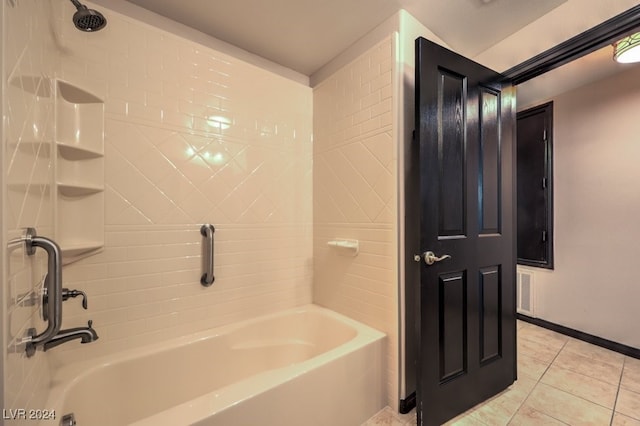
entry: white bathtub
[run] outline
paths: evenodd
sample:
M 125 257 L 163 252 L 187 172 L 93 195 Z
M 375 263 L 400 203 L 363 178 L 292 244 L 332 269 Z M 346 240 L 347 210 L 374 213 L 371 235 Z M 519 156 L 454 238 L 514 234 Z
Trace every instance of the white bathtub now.
M 147 426 L 209 425 L 236 426 L 360 425 L 385 405 L 382 362 L 384 334 L 324 308 L 310 305 L 132 350 L 89 362 L 65 367 L 56 373 L 47 406 L 56 409 L 57 423 L 63 414 L 74 412 L 78 426 L 126 425 Z

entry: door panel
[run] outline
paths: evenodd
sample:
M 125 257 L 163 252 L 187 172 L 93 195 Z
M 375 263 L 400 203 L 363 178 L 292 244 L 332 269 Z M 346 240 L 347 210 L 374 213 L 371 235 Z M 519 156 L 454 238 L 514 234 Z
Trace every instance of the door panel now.
M 465 235 L 466 200 L 465 195 L 464 146 L 464 102 L 466 94 L 464 77 L 439 69 L 438 104 L 442 106 L 439 110 L 438 124 L 440 137 L 438 141 L 441 167 L 440 172 L 440 215 L 440 230 L 439 235 L 446 236 Z
M 501 280 L 500 265 L 480 269 L 480 275 L 479 290 L 481 295 L 479 308 L 480 314 L 480 347 L 481 363 L 486 363 L 499 358 L 502 352 L 501 313 Z
M 481 157 L 479 182 L 480 194 L 480 234 L 499 233 L 501 220 L 500 209 L 501 200 L 500 169 L 501 148 L 500 141 L 500 93 L 484 87 L 480 89 L 481 103 L 482 107 L 480 111 L 481 117 L 480 157 Z
M 432 251 L 438 256 L 452 256 L 430 265 L 420 260 L 419 325 L 420 335 L 417 398 L 419 421 L 426 425 L 440 424 L 504 389 L 515 380 L 515 312 L 514 163 L 513 135 L 514 117 L 514 93 L 511 85 L 503 82 L 499 74 L 423 39 L 418 39 L 416 45 L 416 79 L 417 123 L 416 136 L 419 146 L 418 165 L 420 176 L 419 205 L 412 207 L 420 210 L 420 242 L 422 251 Z
M 439 339 L 442 343 L 440 357 L 440 382 L 442 383 L 462 374 L 466 371 L 466 360 L 464 359 L 466 339 L 466 313 L 456 308 L 457 306 L 466 305 L 466 281 L 464 272 L 448 274 L 439 277 L 440 297 L 439 309 L 441 317 Z

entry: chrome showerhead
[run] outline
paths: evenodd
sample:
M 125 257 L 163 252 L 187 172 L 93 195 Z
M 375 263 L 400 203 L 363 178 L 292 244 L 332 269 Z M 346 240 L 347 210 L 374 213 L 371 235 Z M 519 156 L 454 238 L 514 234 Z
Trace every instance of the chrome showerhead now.
M 100 13 L 83 5 L 77 0 L 70 0 L 78 10 L 74 15 L 73 20 L 74 24 L 80 31 L 91 32 L 97 31 L 105 27 L 107 22 L 105 17 Z

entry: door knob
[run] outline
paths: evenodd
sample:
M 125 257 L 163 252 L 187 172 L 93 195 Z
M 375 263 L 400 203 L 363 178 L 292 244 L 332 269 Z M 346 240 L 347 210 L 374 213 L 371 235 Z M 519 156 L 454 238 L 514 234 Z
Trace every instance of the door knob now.
M 422 256 L 418 255 L 414 255 L 414 260 L 418 263 L 422 257 L 427 265 L 432 265 L 437 262 L 439 262 L 443 260 L 451 258 L 451 256 L 446 254 L 440 257 L 436 256 L 434 252 L 430 251 L 425 251 Z

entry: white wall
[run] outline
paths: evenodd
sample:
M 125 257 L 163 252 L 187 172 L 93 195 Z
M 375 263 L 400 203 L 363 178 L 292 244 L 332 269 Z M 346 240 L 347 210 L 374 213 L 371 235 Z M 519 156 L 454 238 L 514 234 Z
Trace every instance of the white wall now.
M 385 368 L 388 402 L 393 408 L 398 405 L 397 227 L 397 164 L 394 101 L 397 97 L 396 75 L 397 55 L 397 34 L 391 34 L 316 86 L 314 90 L 314 174 L 313 183 L 314 203 L 314 301 L 322 305 L 383 331 L 387 334 Z M 360 253 L 354 258 L 339 249 L 328 247 L 327 242 L 336 238 L 357 239 L 360 243 Z
M 309 85 L 309 77 L 291 69 L 249 52 L 231 44 L 215 38 L 163 16 L 153 13 L 141 7 L 127 1 L 117 0 L 95 0 L 84 3 L 90 6 L 95 3 L 96 9 L 101 10 L 105 8 L 131 18 L 140 23 L 146 24 L 155 28 L 167 31 L 186 41 L 189 41 L 235 58 L 239 60 L 305 85 Z
M 43 408 L 50 377 L 46 354 L 40 353 L 30 359 L 25 356 L 25 346 L 19 341 L 27 335 L 28 328 L 36 327 L 40 333 L 45 327 L 39 313 L 40 305 L 32 306 L 29 301 L 39 299 L 46 269 L 46 257 L 41 249 L 35 256 L 26 256 L 23 243 L 19 242 L 25 227 L 36 227 L 40 235 L 53 235 L 53 211 L 51 202 L 52 174 L 52 150 L 53 110 L 52 90 L 48 79 L 40 76 L 50 76 L 54 70 L 53 41 L 48 27 L 53 13 L 50 3 L 37 0 L 26 0 L 17 2 L 2 2 L 3 46 L 2 50 L 3 118 L 1 158 L 2 228 L 0 247 L 2 262 L 2 290 L 0 294 L 0 310 L 2 314 L 2 345 L 4 394 L 2 400 L 2 408 Z M 24 419 L 10 424 L 28 424 L 29 420 Z
M 637 113 L 640 102 L 640 67 L 637 66 L 618 75 L 558 96 L 554 98 L 554 169 L 555 271 L 535 269 L 536 303 L 536 317 L 634 347 L 640 347 L 640 333 L 638 329 L 638 301 L 640 297 L 640 286 L 635 266 L 640 253 L 639 237 L 640 194 L 638 190 L 640 147 L 640 124 Z
M 310 78 L 314 88 L 314 208 L 315 238 L 314 300 L 384 331 L 389 337 L 387 370 L 388 374 L 389 404 L 396 409 L 399 401 L 415 391 L 415 353 L 414 304 L 405 305 L 405 300 L 415 301 L 415 290 L 420 278 L 412 268 L 405 278 L 405 260 L 411 258 L 417 242 L 410 237 L 405 248 L 405 232 L 406 220 L 404 206 L 405 186 L 415 181 L 407 167 L 414 124 L 415 39 L 421 36 L 445 46 L 442 41 L 407 12 L 401 10 L 360 40 Z M 363 223 L 374 222 L 393 230 L 394 234 L 370 233 L 369 241 L 382 242 L 388 247 L 383 253 L 389 257 L 376 259 L 375 266 L 386 271 L 372 276 L 386 285 L 368 289 L 357 283 L 363 276 L 351 270 L 366 260 L 341 258 L 325 247 L 327 238 L 363 235 L 365 225 L 347 214 L 340 218 L 339 211 L 344 201 L 339 192 L 345 189 L 352 194 L 371 192 L 370 198 L 380 194 L 345 178 L 335 182 L 324 173 L 327 165 L 318 161 L 341 149 L 360 144 L 370 147 L 366 137 L 360 136 L 361 130 L 358 120 L 350 121 L 350 116 L 360 107 L 366 109 L 361 102 L 371 95 L 363 89 L 376 71 L 376 52 L 381 43 L 386 43 L 394 32 L 394 72 L 387 84 L 393 97 L 385 100 L 384 107 L 395 113 L 393 123 L 379 130 L 388 136 L 390 144 L 375 155 L 396 160 L 386 181 L 394 198 L 383 197 L 390 211 L 383 221 L 369 216 Z M 367 157 L 354 149 L 345 170 L 335 173 L 344 175 L 366 166 Z M 365 314 L 369 303 L 387 312 L 375 318 Z M 361 287 L 346 298 L 341 297 L 349 285 Z M 410 229 L 417 229 L 417 218 L 408 218 Z M 345 103 L 354 109 L 341 115 L 340 108 Z M 362 203 L 361 195 L 356 195 L 356 203 Z M 408 268 L 415 267 L 411 259 Z

